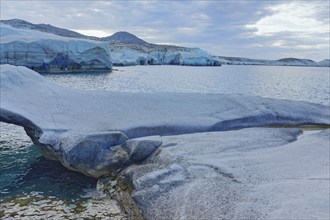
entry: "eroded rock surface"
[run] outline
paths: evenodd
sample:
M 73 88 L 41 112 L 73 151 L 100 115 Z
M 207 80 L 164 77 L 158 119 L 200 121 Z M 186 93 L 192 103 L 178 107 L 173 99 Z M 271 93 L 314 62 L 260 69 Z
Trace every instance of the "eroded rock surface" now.
M 146 219 L 260 219 L 273 218 L 291 219 L 312 218 L 329 219 L 329 130 L 303 133 L 300 129 L 288 128 L 265 128 L 271 126 L 284 126 L 315 125 L 329 128 L 330 112 L 329 106 L 294 101 L 269 99 L 258 97 L 234 95 L 161 93 L 150 94 L 134 93 L 118 93 L 99 91 L 84 91 L 65 88 L 48 81 L 35 72 L 24 67 L 1 65 L 1 91 L 0 120 L 22 126 L 31 138 L 42 150 L 46 157 L 58 160 L 68 168 L 94 177 L 117 176 L 132 192 L 132 196 Z
M 329 110 L 327 106 L 303 102 L 269 99 L 258 97 L 235 95 L 205 94 L 161 93 L 150 94 L 136 93 L 117 93 L 101 91 L 84 91 L 65 88 L 46 80 L 39 74 L 27 68 L 7 65 L 1 65 L 1 97 L 0 120 L 23 126 L 35 144 L 39 145 L 47 157 L 59 160 L 68 168 L 96 177 L 115 174 L 122 169 L 133 163 L 139 163 L 146 159 L 161 143 L 160 137 L 148 137 L 214 131 L 222 131 L 256 126 L 303 125 L 329 125 Z
M 121 177 L 132 184 L 134 189 L 132 196 L 141 210 L 146 219 L 314 219 L 329 219 L 329 160 L 329 130 L 309 134 L 308 132 L 297 139 L 302 132 L 298 129 L 266 128 L 249 128 L 235 131 L 203 133 L 172 136 L 163 137 L 163 145 L 144 164 L 131 166 L 121 173 Z

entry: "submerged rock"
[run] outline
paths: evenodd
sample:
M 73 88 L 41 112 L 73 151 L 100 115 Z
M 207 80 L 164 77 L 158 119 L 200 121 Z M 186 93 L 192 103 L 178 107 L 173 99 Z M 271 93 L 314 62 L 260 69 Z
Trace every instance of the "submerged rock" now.
M 96 191 L 89 196 L 83 196 L 86 198 L 79 201 L 73 200 L 63 200 L 52 196 L 34 195 L 19 195 L 0 201 L 0 218 L 3 219 L 37 220 L 52 219 L 106 219 L 119 220 L 126 219 L 129 217 L 121 208 L 117 202 L 106 195 L 99 196 L 95 198 Z

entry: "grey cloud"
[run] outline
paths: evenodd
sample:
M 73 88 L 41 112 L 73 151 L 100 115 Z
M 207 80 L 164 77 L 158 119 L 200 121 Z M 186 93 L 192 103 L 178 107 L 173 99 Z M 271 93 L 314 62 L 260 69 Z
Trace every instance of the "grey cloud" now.
M 35 23 L 47 23 L 64 28 L 80 30 L 85 29 L 98 29 L 110 32 L 124 30 L 137 35 L 153 43 L 166 42 L 203 48 L 217 54 L 227 55 L 224 53 L 234 54 L 238 56 L 261 54 L 264 58 L 265 54 L 281 57 L 281 53 L 286 54 L 283 48 L 269 48 L 271 42 L 282 39 L 296 51 L 295 45 L 308 44 L 324 44 L 324 40 L 330 37 L 323 35 L 313 36 L 314 40 L 310 40 L 306 38 L 296 39 L 292 33 L 280 33 L 270 37 L 260 36 L 253 36 L 254 29 L 246 29 L 246 24 L 251 24 L 274 12 L 267 9 L 271 6 L 289 1 L 218 1 L 62 1 L 15 1 L 1 0 L 1 19 L 20 18 Z M 314 5 L 319 9 L 316 18 L 325 22 L 329 22 L 328 10 L 325 3 Z M 325 50 L 319 54 L 326 55 Z M 264 47 L 258 47 L 254 45 L 264 45 Z M 266 49 L 272 51 L 267 54 Z M 305 50 L 301 52 L 307 53 Z

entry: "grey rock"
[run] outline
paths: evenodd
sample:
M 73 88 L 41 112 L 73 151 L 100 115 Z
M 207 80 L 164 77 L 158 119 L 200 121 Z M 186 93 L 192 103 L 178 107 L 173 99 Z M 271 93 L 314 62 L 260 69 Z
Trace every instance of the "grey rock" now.
M 150 157 L 160 144 L 162 139 L 158 136 L 149 137 L 153 135 L 172 135 L 214 131 L 221 131 L 259 126 L 266 126 L 329 125 L 329 107 L 310 103 L 285 100 L 266 99 L 259 97 L 232 95 L 206 94 L 162 93 L 155 94 L 133 93 L 120 93 L 76 90 L 59 86 L 46 80 L 39 74 L 27 68 L 7 65 L 1 65 L 1 91 L 0 120 L 24 127 L 31 139 L 40 147 L 47 158 L 59 160 L 68 168 L 89 175 L 97 177 L 108 175 L 115 175 L 129 165 L 141 163 Z
M 296 157 L 296 153 L 305 156 L 304 152 L 296 152 L 301 148 L 308 149 L 309 143 L 308 139 L 297 139 L 303 132 L 299 129 L 267 128 L 249 128 L 235 131 L 201 133 L 162 137 L 162 145 L 145 163 L 129 167 L 120 173 L 121 177 L 130 182 L 134 190 L 132 196 L 146 219 L 265 219 L 270 210 L 278 211 L 272 206 L 271 197 L 264 193 L 255 193 L 260 185 L 262 190 L 267 187 L 274 185 L 279 181 L 287 182 L 282 176 L 304 176 L 303 171 L 299 172 L 300 162 Z M 323 141 L 330 131 L 317 133 L 313 138 L 317 138 L 320 148 L 326 150 L 327 141 Z M 323 155 L 321 161 L 313 162 L 305 166 L 318 170 L 322 164 L 328 163 Z M 284 155 L 292 159 L 293 169 L 282 165 L 282 159 Z M 279 192 L 280 197 L 279 202 L 286 202 L 287 198 Z M 291 189 L 295 189 L 295 183 L 286 185 Z M 272 170 L 281 169 L 282 173 L 273 173 Z M 294 219 L 290 213 L 286 213 L 285 217 Z M 297 178 L 297 184 L 301 184 L 301 180 Z M 312 205 L 307 208 L 315 210 Z M 314 154 L 324 154 L 318 151 Z M 312 216 L 313 212 L 307 213 Z M 313 139 L 311 143 L 316 143 Z
M 115 176 L 124 168 L 132 164 L 140 163 L 148 158 L 161 143 L 160 137 L 148 137 L 128 140 L 128 138 L 123 132 L 116 131 L 93 133 L 54 132 L 54 131 L 43 132 L 42 136 L 37 143 L 41 147 L 46 155 L 54 155 L 63 165 L 69 169 L 81 172 L 86 175 L 96 177 L 98 178 L 102 176 Z

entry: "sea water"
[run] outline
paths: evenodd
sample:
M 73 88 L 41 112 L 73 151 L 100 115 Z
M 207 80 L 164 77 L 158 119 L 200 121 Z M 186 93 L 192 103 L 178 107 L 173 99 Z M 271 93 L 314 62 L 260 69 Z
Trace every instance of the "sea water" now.
M 162 92 L 205 93 L 236 94 L 259 96 L 269 98 L 275 98 L 305 101 L 322 104 L 329 105 L 330 68 L 320 67 L 297 67 L 275 66 L 232 66 L 208 67 L 169 66 L 144 66 L 114 67 L 113 73 L 103 74 L 48 74 L 44 75 L 47 79 L 66 86 L 74 88 L 92 90 L 104 90 L 126 92 L 143 92 L 147 93 Z
M 203 67 L 159 66 L 134 66 L 132 67 L 114 67 L 114 71 L 110 73 L 43 74 L 47 79 L 66 87 L 88 90 L 102 90 L 126 92 L 142 92 L 146 93 L 165 92 L 238 94 L 304 101 L 329 105 L 330 68 L 304 67 L 241 66 Z M 98 216 L 101 212 L 103 216 L 121 217 L 120 210 L 116 209 L 111 200 L 104 200 L 104 195 L 95 190 L 97 180 L 66 169 L 58 162 L 48 160 L 42 157 L 40 150 L 31 141 L 22 128 L 0 122 L 0 219 L 5 211 L 15 218 L 28 220 L 31 216 L 43 218 L 70 218 Z
M 88 177 L 76 172 L 70 171 L 65 168 L 58 162 L 45 159 L 42 155 L 38 147 L 34 145 L 21 127 L 0 122 L 0 219 L 52 219 L 74 219 L 85 218 L 89 219 L 97 217 L 101 219 L 111 217 L 114 219 L 121 219 L 123 215 L 116 202 L 103 192 L 96 190 L 97 179 Z

